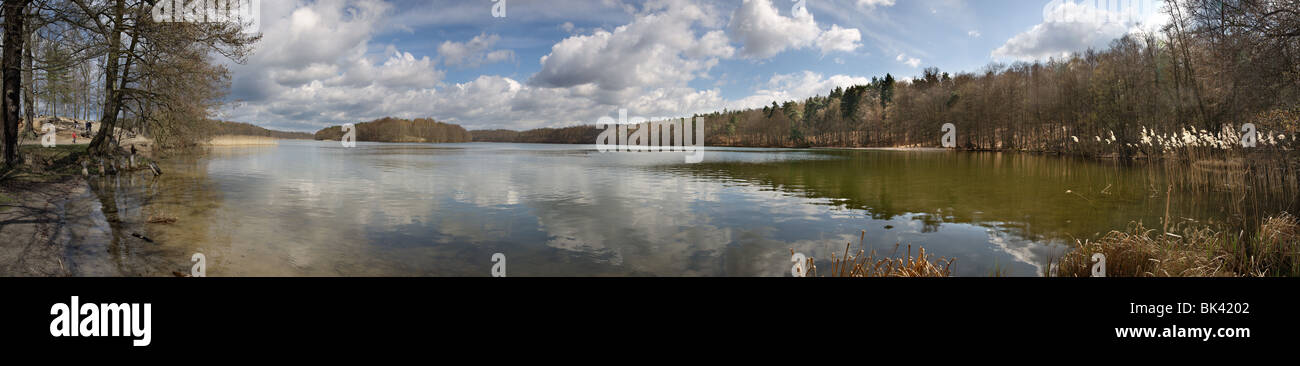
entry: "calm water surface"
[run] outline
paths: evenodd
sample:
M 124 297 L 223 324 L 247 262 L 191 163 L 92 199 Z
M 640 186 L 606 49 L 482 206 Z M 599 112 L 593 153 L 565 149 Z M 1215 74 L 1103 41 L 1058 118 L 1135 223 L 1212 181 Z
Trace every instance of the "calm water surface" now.
M 347 150 L 335 142 L 282 141 L 278 147 L 216 148 L 206 155 L 177 157 L 163 162 L 164 176 L 140 175 L 93 179 L 85 199 L 69 203 L 87 216 L 69 221 L 75 272 L 85 275 L 188 273 L 192 253 L 204 253 L 209 276 L 488 276 L 493 253 L 505 253 L 510 276 L 789 276 L 791 249 L 819 259 L 818 267 L 829 268 L 829 253 L 840 253 L 866 229 L 866 245 L 883 253 L 893 253 L 896 244 L 922 246 L 932 253 L 957 259 L 956 274 L 966 276 L 1006 275 L 1035 276 L 1074 239 L 1087 239 L 1137 220 L 1156 226 L 1165 209 L 1164 190 L 1156 188 L 1150 170 L 1114 163 L 1027 154 L 926 151 L 749 149 L 709 149 L 702 164 L 684 164 L 681 153 L 598 153 L 589 145 L 473 144 L 362 144 Z M 1170 216 L 1209 223 L 1223 217 L 1219 196 L 1206 195 L 1173 201 Z M 178 218 L 175 224 L 146 224 L 150 215 Z

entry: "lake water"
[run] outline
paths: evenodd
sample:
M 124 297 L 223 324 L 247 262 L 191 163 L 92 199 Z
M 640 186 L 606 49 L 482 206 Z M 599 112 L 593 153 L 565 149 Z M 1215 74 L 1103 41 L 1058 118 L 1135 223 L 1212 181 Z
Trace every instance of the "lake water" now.
M 963 276 L 1039 276 L 1049 258 L 1059 257 L 1075 239 L 1089 239 L 1140 220 L 1155 228 L 1165 212 L 1165 194 L 1152 170 L 1118 163 L 1028 154 L 927 151 L 710 148 L 700 164 L 686 164 L 681 153 L 599 153 L 590 145 L 360 143 L 354 148 L 342 148 L 338 142 L 282 141 L 277 147 L 215 148 L 208 154 L 167 159 L 160 178 L 148 174 L 92 179 L 90 191 L 69 220 L 72 264 L 79 275 L 169 275 L 174 271 L 188 273 L 193 253 L 205 255 L 208 276 L 488 276 L 494 252 L 506 255 L 509 276 L 789 276 L 791 249 L 818 259 L 818 266 L 829 270 L 830 253 L 842 253 L 850 241 L 856 253 L 862 229 L 867 246 L 887 255 L 899 244 L 925 247 L 931 253 L 956 259 L 955 274 Z M 1170 217 L 1212 223 L 1225 217 L 1221 194 L 1205 193 L 1172 201 Z M 146 224 L 150 216 L 175 217 L 174 224 Z

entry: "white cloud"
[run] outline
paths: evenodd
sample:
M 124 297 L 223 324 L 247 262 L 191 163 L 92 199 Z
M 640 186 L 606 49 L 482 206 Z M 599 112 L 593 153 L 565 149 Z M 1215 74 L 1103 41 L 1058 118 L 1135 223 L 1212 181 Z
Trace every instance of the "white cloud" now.
M 651 4 L 628 25 L 589 36 L 573 36 L 556 44 L 537 75 L 555 77 L 546 81 L 560 84 L 529 85 L 509 77 L 483 75 L 467 82 L 443 85 L 444 71 L 436 69 L 436 59 L 419 57 L 390 45 L 379 55 L 369 53 L 371 39 L 387 25 L 374 22 L 374 14 L 355 14 L 350 17 L 332 16 L 331 7 L 355 6 L 363 1 L 324 0 L 314 3 L 295 3 L 282 7 L 284 16 L 266 19 L 266 44 L 277 45 L 299 35 L 286 29 L 299 26 L 302 32 L 318 32 L 331 43 L 320 46 L 333 51 L 302 55 L 286 54 L 277 49 L 263 50 L 246 65 L 234 65 L 239 102 L 222 111 L 232 119 L 263 124 L 273 128 L 313 130 L 341 123 L 363 121 L 389 116 L 405 118 L 431 117 L 473 128 L 505 128 L 522 129 L 593 123 L 600 117 L 624 107 L 639 115 L 673 117 L 713 111 L 725 103 L 718 90 L 696 90 L 685 85 L 717 64 L 719 58 L 733 57 L 734 51 L 722 30 L 713 30 L 696 37 L 691 25 L 719 27 L 722 21 L 712 10 L 684 2 L 662 2 Z M 447 65 L 464 66 L 501 60 L 491 48 L 500 41 L 496 35 L 481 34 L 465 42 L 443 42 L 438 57 Z M 347 36 L 328 31 L 351 32 Z
M 717 64 L 720 58 L 731 57 L 735 51 L 718 30 L 697 37 L 693 26 L 699 24 L 713 24 L 718 21 L 712 9 L 685 1 L 670 1 L 639 15 L 629 24 L 617 27 L 613 31 L 597 30 L 593 34 L 568 37 L 551 47 L 551 52 L 541 58 L 541 70 L 530 78 L 529 85 L 566 88 L 589 84 L 607 93 L 611 101 L 623 100 L 638 88 L 649 87 L 683 86 Z M 655 4 L 647 4 L 648 9 Z
M 810 12 L 800 12 L 789 17 L 782 16 L 769 0 L 745 0 L 742 4 L 732 15 L 728 28 L 733 40 L 743 45 L 741 53 L 744 57 L 759 58 L 769 58 L 789 48 L 801 48 L 811 45 L 821 33 Z
M 980 38 L 982 35 L 979 31 L 975 30 L 970 30 L 972 31 L 968 31 L 967 35 L 972 38 Z
M 900 62 L 909 66 L 915 68 L 919 67 L 922 62 L 919 58 L 908 57 L 904 54 L 900 54 L 896 57 L 896 61 Z
M 821 34 L 818 38 L 817 43 L 821 50 L 822 56 L 834 51 L 851 52 L 861 46 L 860 42 L 861 38 L 860 32 L 856 29 L 849 29 L 841 28 L 837 25 L 832 25 L 832 28 Z
M 386 2 L 375 0 L 321 0 L 310 5 L 301 1 L 283 1 L 269 2 L 263 5 L 264 35 L 253 58 L 261 65 L 276 67 L 295 67 L 316 63 L 332 63 L 342 57 L 365 51 L 365 41 L 369 39 L 375 26 L 391 8 Z M 345 5 L 353 10 L 347 13 L 343 11 Z
M 501 38 L 497 35 L 489 35 L 485 33 L 479 35 L 464 43 L 445 41 L 438 47 L 438 53 L 445 66 L 453 66 L 476 67 L 481 65 L 513 60 L 516 54 L 511 50 L 492 50 L 492 48 Z
M 789 17 L 781 15 L 771 0 L 745 0 L 739 8 L 734 11 L 727 28 L 732 40 L 743 45 L 740 53 L 743 57 L 760 59 L 771 57 L 789 49 L 799 49 L 814 45 L 821 49 L 823 55 L 833 51 L 851 52 L 860 46 L 861 35 L 858 29 L 848 29 L 833 25 L 831 29 L 824 32 L 819 27 L 811 14 L 805 11 L 794 13 Z
M 1015 35 L 1002 46 L 992 52 L 992 56 L 998 58 L 1022 60 L 1038 60 L 1054 57 L 1065 57 L 1074 52 L 1079 52 L 1091 48 L 1098 49 L 1106 47 L 1109 42 L 1130 33 L 1153 29 L 1169 21 L 1158 9 L 1145 9 L 1129 8 L 1113 10 L 1096 8 L 1093 4 L 1056 1 L 1048 5 L 1044 12 L 1044 22 L 1034 26 L 1028 31 Z
M 232 99 L 239 100 L 220 111 L 231 119 L 282 129 L 313 130 L 342 123 L 372 120 L 387 116 L 406 118 L 430 117 L 475 129 L 488 128 L 526 129 L 591 123 L 624 107 L 632 114 L 650 117 L 679 117 L 737 106 L 761 107 L 772 102 L 805 98 L 841 86 L 870 81 L 841 75 L 827 77 L 811 72 L 774 75 L 748 98 L 727 99 L 717 87 L 735 82 L 726 76 L 714 77 L 709 74 L 722 60 L 775 54 L 787 49 L 812 48 L 822 53 L 851 52 L 861 46 L 860 30 L 831 25 L 822 31 L 807 13 L 797 17 L 780 17 L 770 0 L 747 1 L 752 18 L 731 19 L 708 3 L 691 0 L 649 0 L 638 9 L 614 0 L 602 2 L 602 9 L 621 9 L 629 14 L 627 22 L 610 30 L 595 28 L 589 32 L 573 24 L 558 26 L 571 35 L 550 45 L 550 53 L 540 58 L 540 70 L 525 79 L 496 75 L 481 75 L 467 81 L 448 83 L 443 67 L 467 68 L 516 59 L 514 51 L 499 48 L 503 36 L 484 32 L 467 40 L 437 42 L 437 55 L 422 56 L 390 44 L 375 44 L 375 38 L 385 32 L 407 32 L 420 25 L 394 24 L 393 19 L 410 19 L 407 8 L 395 13 L 386 2 L 375 0 L 289 0 L 264 3 L 262 43 L 246 65 L 229 64 L 233 72 Z M 735 34 L 738 24 L 781 24 L 803 33 L 792 41 L 770 33 Z M 712 90 L 690 87 L 692 81 L 717 79 Z M 478 10 L 455 7 L 457 12 L 472 14 Z M 746 49 L 742 50 L 732 43 L 739 39 Z
M 873 9 L 878 6 L 887 7 L 895 5 L 896 0 L 857 0 L 856 2 L 859 7 L 867 10 Z

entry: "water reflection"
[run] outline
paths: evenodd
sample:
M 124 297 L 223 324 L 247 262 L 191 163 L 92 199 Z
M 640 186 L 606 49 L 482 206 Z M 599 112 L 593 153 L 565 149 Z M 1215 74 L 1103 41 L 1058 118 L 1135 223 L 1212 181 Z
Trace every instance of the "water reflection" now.
M 205 252 L 209 276 L 487 276 L 492 253 L 506 253 L 511 276 L 784 276 L 789 272 L 789 248 L 824 261 L 866 230 L 866 244 L 881 253 L 893 252 L 897 244 L 923 245 L 933 254 L 957 258 L 957 275 L 988 275 L 997 268 L 1009 275 L 1038 275 L 1048 257 L 1059 256 L 1066 242 L 1122 227 L 1134 219 L 1153 223 L 1163 214 L 1164 200 L 1153 193 L 1150 172 L 1120 165 L 1032 155 L 899 151 L 711 149 L 704 164 L 683 165 L 680 154 L 597 153 L 588 146 L 505 144 L 362 144 L 347 150 L 335 143 L 287 141 L 273 147 L 216 149 L 206 156 L 171 159 L 162 166 L 167 173 L 158 178 L 102 178 L 91 185 L 108 236 L 82 238 L 81 243 L 106 242 L 107 260 L 94 256 L 82 273 L 139 273 L 151 275 L 187 268 L 190 253 Z M 1182 217 L 1212 219 L 1220 215 L 1212 196 L 1175 202 L 1171 209 Z M 147 224 L 150 214 L 177 217 L 172 225 Z M 156 241 L 148 244 L 128 235 L 137 230 Z

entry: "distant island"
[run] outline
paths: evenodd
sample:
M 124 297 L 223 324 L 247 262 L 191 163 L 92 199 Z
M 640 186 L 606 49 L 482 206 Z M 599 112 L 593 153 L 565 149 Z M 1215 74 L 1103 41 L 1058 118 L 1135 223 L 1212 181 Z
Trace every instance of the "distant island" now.
M 545 128 L 522 131 L 500 129 L 492 130 L 478 130 L 470 131 L 474 142 L 519 143 L 544 143 L 567 144 L 594 144 L 601 130 L 593 125 L 586 125 L 562 128 Z
M 379 142 L 451 143 L 470 142 L 472 138 L 470 133 L 459 125 L 440 122 L 427 118 L 411 120 L 388 117 L 373 121 L 356 124 L 356 141 Z M 314 136 L 314 140 L 341 140 L 344 134 L 342 126 L 332 126 L 316 132 Z

